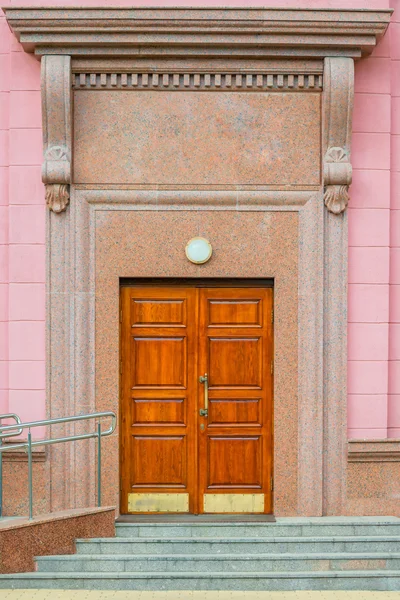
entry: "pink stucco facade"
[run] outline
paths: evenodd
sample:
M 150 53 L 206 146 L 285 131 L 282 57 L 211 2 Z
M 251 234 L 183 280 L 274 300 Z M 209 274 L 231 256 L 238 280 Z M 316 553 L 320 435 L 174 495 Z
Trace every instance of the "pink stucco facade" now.
M 348 438 L 400 438 L 400 0 L 326 0 L 323 6 L 339 8 L 395 8 L 389 30 L 371 56 L 356 63 L 352 153 L 353 179 L 349 209 L 349 279 L 348 334 Z M 40 63 L 31 55 L 25 53 L 10 32 L 3 15 L 0 21 L 0 412 L 16 412 L 24 420 L 39 419 L 45 416 L 45 216 L 44 187 L 41 181 L 42 146 L 40 92 Z M 268 2 L 253 0 L 251 6 L 276 6 L 321 7 L 318 0 Z M 219 2 L 181 2 L 174 0 L 172 6 L 219 6 Z M 3 1 L 5 5 L 52 5 L 56 3 L 24 1 Z M 229 0 L 225 6 L 242 6 L 244 2 Z M 163 6 L 165 2 L 146 2 L 146 6 Z M 129 1 L 114 4 L 130 6 L 141 3 Z M 102 3 L 96 0 L 83 3 L 95 7 Z M 60 5 L 75 5 L 64 0 Z

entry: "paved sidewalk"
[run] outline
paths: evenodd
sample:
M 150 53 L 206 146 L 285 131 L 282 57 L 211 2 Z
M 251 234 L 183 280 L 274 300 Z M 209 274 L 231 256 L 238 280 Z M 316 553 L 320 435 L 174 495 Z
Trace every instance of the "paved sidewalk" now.
M 109 591 L 87 591 L 35 590 L 0 590 L 0 600 L 237 600 L 241 599 L 246 600 L 400 600 L 400 592 L 334 591 L 309 591 L 287 592 L 238 592 L 208 591 L 204 592 L 198 591 L 159 592 Z

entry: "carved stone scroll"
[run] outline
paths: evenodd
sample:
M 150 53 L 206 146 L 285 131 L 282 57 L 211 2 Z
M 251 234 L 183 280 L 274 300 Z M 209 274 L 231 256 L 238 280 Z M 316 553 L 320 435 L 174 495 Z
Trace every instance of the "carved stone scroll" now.
M 50 210 L 57 213 L 65 211 L 69 201 L 69 185 L 71 181 L 71 121 L 72 117 L 71 106 L 71 58 L 67 56 L 59 56 L 45 55 L 42 59 L 42 103 L 44 160 L 42 168 L 42 179 L 46 186 L 46 203 Z
M 328 210 L 335 214 L 339 214 L 346 210 L 349 200 L 348 188 L 352 180 L 352 169 L 350 161 L 351 130 L 354 86 L 354 66 L 352 58 L 326 58 L 324 62 L 324 130 L 323 142 L 324 162 L 324 201 Z

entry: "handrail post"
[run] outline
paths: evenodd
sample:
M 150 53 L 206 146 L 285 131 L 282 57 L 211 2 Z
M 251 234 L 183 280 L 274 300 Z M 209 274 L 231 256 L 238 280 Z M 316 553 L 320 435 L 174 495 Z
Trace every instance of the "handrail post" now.
M 29 497 L 29 520 L 32 520 L 33 516 L 33 488 L 32 465 L 32 440 L 31 431 L 29 427 L 28 434 L 28 475 Z
M 98 442 L 97 463 L 97 499 L 98 507 L 101 507 L 101 424 L 99 420 L 97 427 Z

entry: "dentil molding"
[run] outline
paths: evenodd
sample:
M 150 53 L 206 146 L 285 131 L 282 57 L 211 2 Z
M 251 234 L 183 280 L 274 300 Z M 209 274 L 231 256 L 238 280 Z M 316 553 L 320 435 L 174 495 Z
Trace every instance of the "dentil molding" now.
M 354 59 L 369 54 L 386 31 L 392 10 L 297 9 L 197 8 L 49 8 L 13 7 L 5 9 L 8 22 L 27 52 L 34 52 L 42 61 L 42 98 L 44 149 L 43 180 L 46 186 L 46 199 L 48 207 L 57 214 L 65 211 L 69 201 L 69 186 L 71 182 L 72 146 L 72 92 L 81 90 L 108 90 L 211 91 L 320 92 L 323 97 L 323 146 L 322 150 L 324 199 L 327 210 L 338 215 L 345 211 L 349 202 L 348 188 L 351 182 L 350 149 L 354 78 Z

